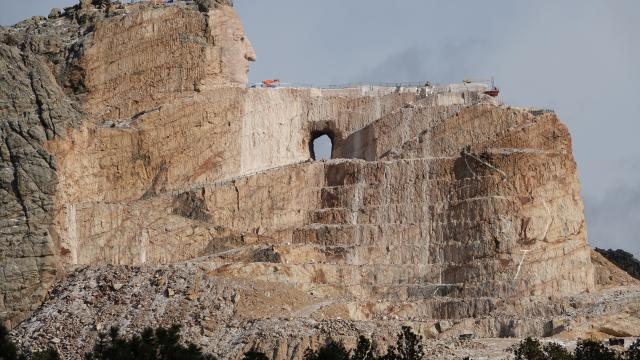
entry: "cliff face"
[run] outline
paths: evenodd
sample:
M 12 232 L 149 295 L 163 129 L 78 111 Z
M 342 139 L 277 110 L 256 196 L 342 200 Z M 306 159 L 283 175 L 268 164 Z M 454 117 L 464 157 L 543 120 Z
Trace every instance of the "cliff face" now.
M 74 161 L 75 173 L 109 165 L 94 158 L 75 159 L 65 146 L 82 140 L 73 132 L 95 132 L 95 128 L 134 118 L 175 97 L 194 93 L 194 89 L 212 84 L 233 86 L 246 82 L 247 65 L 226 60 L 240 53 L 245 54 L 245 63 L 255 57 L 250 45 L 235 38 L 241 26 L 232 8 L 212 2 L 204 13 L 187 6 L 155 7 L 145 4 L 128 7 L 116 4 L 94 6 L 90 1 L 82 1 L 79 5 L 65 10 L 63 17 L 53 12 L 49 20 L 37 16 L 10 28 L 1 28 L 0 61 L 2 98 L 0 132 L 2 140 L 0 148 L 2 174 L 0 181 L 2 212 L 2 235 L 0 245 L 1 275 L 0 318 L 10 326 L 22 320 L 41 303 L 58 270 L 74 263 L 67 242 L 75 237 L 67 232 L 68 226 L 60 224 L 60 213 L 72 203 L 81 202 L 82 196 L 76 192 L 94 193 L 102 190 L 100 181 L 112 182 L 110 178 L 86 181 L 87 172 L 73 178 L 66 174 L 66 165 Z M 96 139 L 87 135 L 86 140 L 95 143 Z M 213 45 L 214 37 L 218 38 L 219 46 Z
M 40 305 L 56 276 L 74 275 L 62 280 L 43 307 L 14 331 L 21 342 L 39 344 L 39 334 L 55 333 L 69 358 L 90 347 L 97 331 L 118 323 L 125 332 L 170 320 L 189 323 L 188 339 L 233 356 L 254 343 L 281 358 L 299 357 L 307 346 L 336 331 L 350 339 L 360 332 L 391 334 L 408 321 L 427 336 L 450 336 L 469 330 L 486 337 L 548 334 L 550 316 L 578 322 L 568 299 L 613 282 L 606 279 L 595 283 L 569 132 L 553 113 L 505 107 L 472 86 L 404 88 L 362 87 L 347 89 L 246 89 L 248 64 L 257 58 L 232 7 L 214 1 L 188 5 L 109 5 L 98 8 L 85 3 L 55 19 L 36 19 L 2 31 L 6 39 L 1 48 L 2 84 L 2 217 L 0 317 L 14 327 Z M 310 143 L 321 133 L 332 137 L 334 161 L 311 162 Z M 72 322 L 76 326 L 56 327 L 53 312 Z
M 51 237 L 51 225 L 55 206 L 54 199 L 58 181 L 56 160 L 42 145 L 48 141 L 65 136 L 66 129 L 80 122 L 82 112 L 75 99 L 75 94 L 63 85 L 74 83 L 74 57 L 82 46 L 81 25 L 74 19 L 59 19 L 52 23 L 38 17 L 8 29 L 2 28 L 0 34 L 3 41 L 0 45 L 0 256 L 0 320 L 10 320 L 9 325 L 21 321 L 42 302 L 49 286 L 55 277 L 58 264 L 55 247 Z

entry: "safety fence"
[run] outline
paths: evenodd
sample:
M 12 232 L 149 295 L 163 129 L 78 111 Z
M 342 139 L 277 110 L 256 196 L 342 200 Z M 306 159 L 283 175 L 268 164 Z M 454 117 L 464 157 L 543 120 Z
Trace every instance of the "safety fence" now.
M 306 83 L 280 82 L 274 85 L 273 87 L 283 88 L 303 88 L 326 89 L 334 89 L 367 88 L 416 88 L 423 87 L 440 88 L 440 84 L 433 84 L 428 81 L 423 81 L 421 82 L 362 82 L 350 83 L 321 85 Z M 263 84 L 263 83 L 254 83 L 248 87 L 270 87 Z
M 161 4 L 165 4 L 169 5 L 177 3 L 182 3 L 191 4 L 195 2 L 192 0 L 126 0 L 122 2 L 126 2 L 127 4 L 142 3 Z
M 300 87 L 310 88 L 333 89 L 357 88 L 360 87 L 419 87 L 432 86 L 431 82 L 425 81 L 421 82 L 366 82 L 346 83 L 340 84 L 318 85 L 311 84 L 305 83 L 284 83 L 291 86 Z

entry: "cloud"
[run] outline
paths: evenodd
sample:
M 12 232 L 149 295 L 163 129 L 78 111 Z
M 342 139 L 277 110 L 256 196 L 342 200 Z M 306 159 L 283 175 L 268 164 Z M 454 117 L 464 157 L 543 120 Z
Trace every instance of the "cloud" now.
M 426 80 L 428 76 L 425 64 L 429 56 L 428 51 L 414 47 L 410 47 L 403 51 L 387 58 L 377 65 L 371 68 L 366 70 L 356 78 L 356 82 L 409 82 L 422 80 Z
M 600 201 L 589 196 L 584 196 L 585 210 L 585 215 L 587 220 L 589 237 L 589 242 L 594 246 L 604 248 L 623 249 L 632 253 L 640 259 L 640 189 L 636 187 L 623 186 L 607 191 Z
M 477 58 L 482 57 L 488 46 L 487 38 L 473 38 L 444 40 L 437 43 L 417 43 L 387 57 L 374 66 L 367 68 L 354 78 L 354 82 L 413 82 L 430 81 L 434 83 L 443 83 L 460 82 L 465 78 L 488 79 L 491 74 L 484 74 L 476 62 Z

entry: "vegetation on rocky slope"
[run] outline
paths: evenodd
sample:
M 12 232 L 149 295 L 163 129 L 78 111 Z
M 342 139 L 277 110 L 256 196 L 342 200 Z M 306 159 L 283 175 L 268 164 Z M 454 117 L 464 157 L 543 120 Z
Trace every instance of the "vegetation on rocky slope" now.
M 423 359 L 425 355 L 424 347 L 422 344 L 422 337 L 414 333 L 410 327 L 404 326 L 398 336 L 395 346 L 391 345 L 387 348 L 387 354 L 378 357 L 375 352 L 375 345 L 369 339 L 364 336 L 360 336 L 356 349 L 351 351 L 346 349 L 343 344 L 332 340 L 328 341 L 324 346 L 315 351 L 308 349 L 305 353 L 305 360 L 416 360 Z
M 190 342 L 183 346 L 180 341 L 180 325 L 174 325 L 169 328 L 158 327 L 157 329 L 145 328 L 141 334 L 135 335 L 129 339 L 122 337 L 117 327 L 111 327 L 108 333 L 101 333 L 92 351 L 84 355 L 85 360 L 213 360 L 218 358 L 211 354 L 203 353 L 201 348 Z M 389 346 L 385 355 L 379 356 L 375 355 L 375 344 L 365 336 L 361 336 L 355 349 L 349 350 L 340 342 L 330 339 L 317 350 L 306 349 L 304 360 L 418 360 L 423 358 L 425 354 L 421 336 L 415 334 L 410 327 L 405 326 L 399 334 L 395 346 Z M 21 353 L 11 341 L 7 329 L 0 325 L 0 360 L 8 360 L 27 359 L 29 354 L 32 359 L 43 360 L 56 360 L 61 358 L 56 350 L 51 348 L 42 352 Z M 269 360 L 268 356 L 257 349 L 253 349 L 244 353 L 243 360 Z
M 140 334 L 127 339 L 122 337 L 117 327 L 112 327 L 108 333 L 101 333 L 92 351 L 84 355 L 85 360 L 212 360 L 217 359 L 215 355 L 204 353 L 197 345 L 190 343 L 183 345 L 180 340 L 180 325 L 174 325 L 168 328 L 159 327 L 155 329 L 147 328 Z M 410 327 L 404 326 L 398 335 L 396 344 L 388 347 L 385 355 L 377 355 L 375 343 L 365 336 L 360 336 L 355 349 L 348 350 L 343 343 L 330 339 L 322 346 L 315 350 L 310 348 L 305 351 L 304 360 L 418 360 L 430 357 L 425 353 L 422 337 L 414 333 Z M 538 339 L 527 337 L 511 350 L 516 360 L 640 360 L 640 339 L 638 339 L 626 350 L 615 349 L 595 340 L 579 340 L 573 354 L 560 344 L 550 342 L 543 345 Z M 31 353 L 20 352 L 10 339 L 8 330 L 0 324 L 0 360 L 20 360 L 30 358 L 36 360 L 60 360 L 60 354 L 53 348 Z M 243 360 L 269 360 L 268 356 L 256 347 L 244 353 Z
M 595 250 L 606 258 L 611 262 L 626 272 L 633 277 L 640 280 L 640 260 L 637 259 L 630 253 L 620 249 L 614 250 L 610 249 L 606 250 L 604 249 L 596 248 Z
M 0 360 L 25 360 L 28 358 L 26 354 L 19 352 L 17 348 L 10 339 L 8 329 L 0 324 Z M 61 355 L 54 349 L 50 348 L 43 351 L 38 351 L 30 353 L 31 359 L 34 360 L 59 360 Z
M 520 342 L 518 346 L 513 351 L 516 360 L 624 360 L 622 359 L 636 360 L 640 359 L 640 339 L 636 340 L 627 350 L 621 351 L 615 349 L 607 346 L 599 341 L 588 339 L 578 341 L 576 348 L 573 353 L 569 352 L 566 348 L 556 343 L 549 343 L 542 345 L 540 341 L 534 338 L 528 337 Z

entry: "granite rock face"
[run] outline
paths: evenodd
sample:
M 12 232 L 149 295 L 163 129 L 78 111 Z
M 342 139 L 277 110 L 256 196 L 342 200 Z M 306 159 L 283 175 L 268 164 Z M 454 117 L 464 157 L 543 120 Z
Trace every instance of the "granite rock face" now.
M 75 19 L 59 19 L 53 24 L 39 18 L 34 18 L 9 29 L 1 29 L 0 58 L 0 268 L 0 319 L 14 324 L 22 320 L 44 300 L 48 287 L 55 278 L 58 265 L 55 246 L 50 233 L 55 205 L 54 200 L 58 178 L 56 159 L 43 147 L 46 142 L 65 135 L 66 129 L 80 121 L 83 113 L 75 100 L 74 89 L 62 85 L 73 77 L 73 57 L 79 52 L 81 27 Z
M 47 19 L 33 19 L 2 31 L 2 141 L 2 210 L 0 317 L 12 327 L 19 342 L 44 346 L 43 339 L 53 336 L 64 339 L 58 347 L 69 358 L 81 357 L 101 330 L 117 324 L 127 333 L 166 321 L 184 322 L 187 339 L 232 359 L 254 344 L 280 359 L 299 358 L 307 346 L 318 346 L 328 334 L 354 342 L 358 333 L 374 334 L 382 345 L 406 322 L 431 339 L 473 332 L 482 337 L 600 333 L 637 323 L 636 282 L 609 268 L 589 248 L 569 132 L 552 112 L 507 107 L 486 95 L 479 84 L 456 84 L 446 87 L 358 87 L 342 89 L 246 88 L 248 65 L 257 58 L 232 7 L 223 2 L 119 5 L 87 2 Z M 325 133 L 333 140 L 333 161 L 312 161 L 312 140 Z M 617 301 L 616 310 L 595 314 L 600 303 Z M 586 319 L 603 319 L 601 328 L 589 328 Z M 618 295 L 606 293 L 611 286 L 626 286 Z M 595 277 L 593 260 L 605 275 Z M 55 278 L 61 279 L 42 303 Z M 75 326 L 62 326 L 62 318 Z

